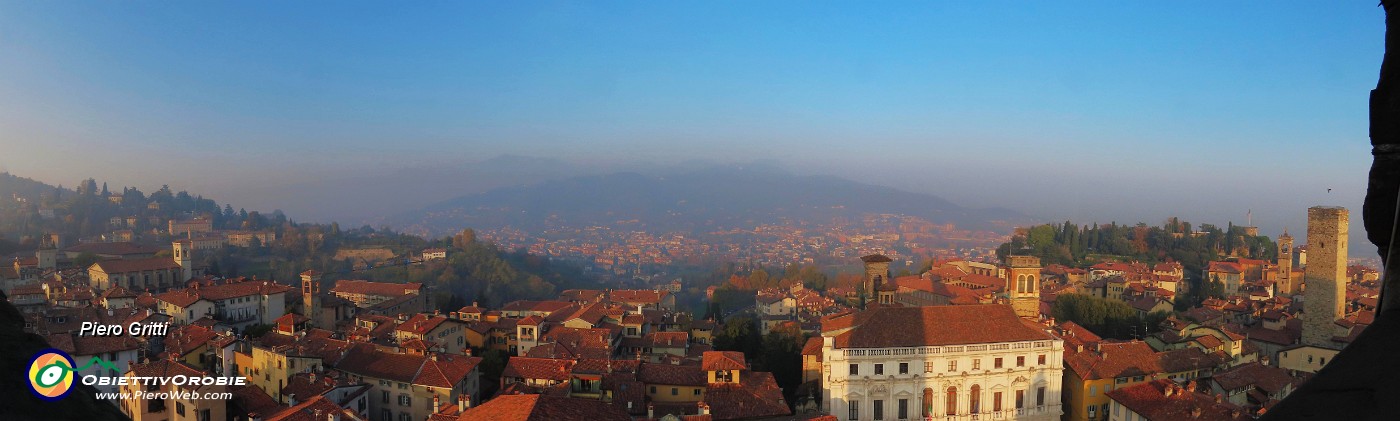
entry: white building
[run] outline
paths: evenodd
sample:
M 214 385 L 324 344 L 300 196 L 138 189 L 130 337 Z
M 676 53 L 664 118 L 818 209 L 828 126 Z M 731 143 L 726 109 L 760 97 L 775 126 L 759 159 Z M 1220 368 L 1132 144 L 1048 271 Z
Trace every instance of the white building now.
M 964 306 L 881 307 L 833 316 L 823 321 L 822 382 L 823 409 L 842 420 L 1058 420 L 1061 416 L 1061 394 L 1063 342 L 1034 322 L 1017 317 L 1009 305 L 968 305 Z

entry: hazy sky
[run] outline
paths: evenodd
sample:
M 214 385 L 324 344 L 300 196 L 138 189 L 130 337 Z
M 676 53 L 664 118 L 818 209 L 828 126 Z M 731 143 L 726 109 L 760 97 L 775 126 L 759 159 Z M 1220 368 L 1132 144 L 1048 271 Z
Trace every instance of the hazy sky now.
M 1219 223 L 1253 209 L 1257 224 L 1272 235 L 1286 225 L 1299 232 L 1307 205 L 1339 204 L 1359 211 L 1368 160 L 1366 93 L 1374 86 L 1383 49 L 1384 13 L 1374 2 L 910 2 L 505 2 L 383 3 L 317 2 L 85 2 L 0 0 L 0 169 L 69 187 L 86 176 L 151 189 L 165 183 L 252 208 L 278 207 L 325 219 L 338 214 L 270 192 L 278 186 L 390 172 L 403 167 L 462 164 L 506 153 L 554 158 L 595 166 L 651 161 L 778 159 L 796 172 L 829 174 L 936 194 L 969 206 L 1006 206 L 1049 219 L 1158 222 L 1170 214 Z

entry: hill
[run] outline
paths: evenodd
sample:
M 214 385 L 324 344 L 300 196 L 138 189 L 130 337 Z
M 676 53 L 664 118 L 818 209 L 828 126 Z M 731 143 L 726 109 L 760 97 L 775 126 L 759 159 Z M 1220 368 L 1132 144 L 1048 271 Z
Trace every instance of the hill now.
M 580 227 L 615 224 L 620 221 L 634 221 L 634 226 L 661 231 L 689 231 L 744 228 L 765 224 L 827 222 L 835 218 L 856 218 L 868 214 L 898 214 L 920 217 L 935 223 L 951 223 L 963 228 L 1004 230 L 1031 218 L 1007 209 L 967 209 L 935 195 L 908 192 L 829 176 L 800 176 L 766 165 L 722 165 L 661 175 L 627 172 L 569 178 L 521 187 L 501 188 L 478 194 L 464 196 L 392 218 L 388 223 L 407 232 L 434 234 L 449 233 L 462 227 L 491 228 L 508 226 L 529 231 L 561 226 Z

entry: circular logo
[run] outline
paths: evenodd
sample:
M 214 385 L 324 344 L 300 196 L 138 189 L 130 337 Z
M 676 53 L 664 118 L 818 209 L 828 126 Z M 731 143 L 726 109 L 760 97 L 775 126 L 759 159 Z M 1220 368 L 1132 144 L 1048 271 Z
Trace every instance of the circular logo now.
M 42 399 L 53 401 L 64 397 L 73 389 L 74 377 L 73 371 L 74 363 L 72 357 L 60 350 L 51 348 L 39 352 L 32 359 L 27 375 L 31 389 L 36 395 Z

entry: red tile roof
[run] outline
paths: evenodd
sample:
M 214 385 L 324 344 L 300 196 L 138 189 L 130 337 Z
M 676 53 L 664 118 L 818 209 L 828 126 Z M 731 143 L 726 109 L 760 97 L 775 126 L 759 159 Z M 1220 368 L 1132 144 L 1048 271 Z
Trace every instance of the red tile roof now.
M 1279 392 L 1295 380 L 1289 374 L 1287 369 L 1268 366 L 1255 362 L 1238 366 L 1214 375 L 1211 379 L 1224 390 L 1229 391 L 1254 386 L 1270 394 Z
M 463 411 L 456 419 L 462 421 L 631 421 L 631 417 L 621 409 L 598 400 L 544 395 L 501 395 L 483 404 Z
M 840 348 L 871 348 L 948 345 L 1049 340 L 1056 339 L 1037 325 L 1019 318 L 1010 307 L 1005 305 L 960 305 L 954 306 L 906 307 L 883 307 L 829 317 L 822 322 L 823 336 L 835 336 L 835 347 Z
M 570 377 L 570 372 L 575 362 L 572 360 L 522 357 L 513 357 L 508 360 L 501 377 L 508 378 L 517 378 L 562 381 L 568 381 Z
M 339 370 L 360 375 L 415 384 L 449 388 L 461 381 L 481 362 L 481 358 L 446 354 L 413 355 L 389 353 L 376 350 L 372 345 L 363 344 L 352 347 L 336 366 Z M 436 359 L 430 356 L 435 355 Z
M 664 298 L 670 294 L 669 291 L 643 290 L 612 290 L 609 294 L 609 300 L 615 302 L 638 304 L 636 303 L 649 304 L 659 304 Z
M 1183 419 L 1204 420 L 1243 421 L 1252 419 L 1238 407 L 1227 402 L 1216 402 L 1214 397 L 1182 388 L 1170 380 L 1162 379 L 1117 389 L 1106 393 L 1111 399 L 1118 402 L 1128 409 L 1148 419 L 1157 420 L 1179 420 Z
M 740 352 L 728 351 L 710 351 L 703 353 L 702 360 L 702 370 L 710 371 L 746 370 L 747 368 L 744 355 Z
M 649 385 L 699 386 L 705 386 L 708 381 L 707 373 L 698 366 L 686 366 L 652 363 L 644 363 L 639 366 L 638 380 Z
M 783 398 L 782 391 L 775 382 L 771 373 L 763 372 L 743 372 L 740 376 L 740 384 L 725 383 L 709 384 L 706 390 L 703 401 L 711 408 L 711 418 L 717 420 L 724 420 L 792 415 Z
M 168 269 L 179 269 L 181 268 L 177 262 L 168 257 L 157 257 L 153 258 L 128 260 L 110 260 L 100 261 L 94 264 L 96 268 L 105 273 L 109 274 L 133 272 L 161 270 Z

